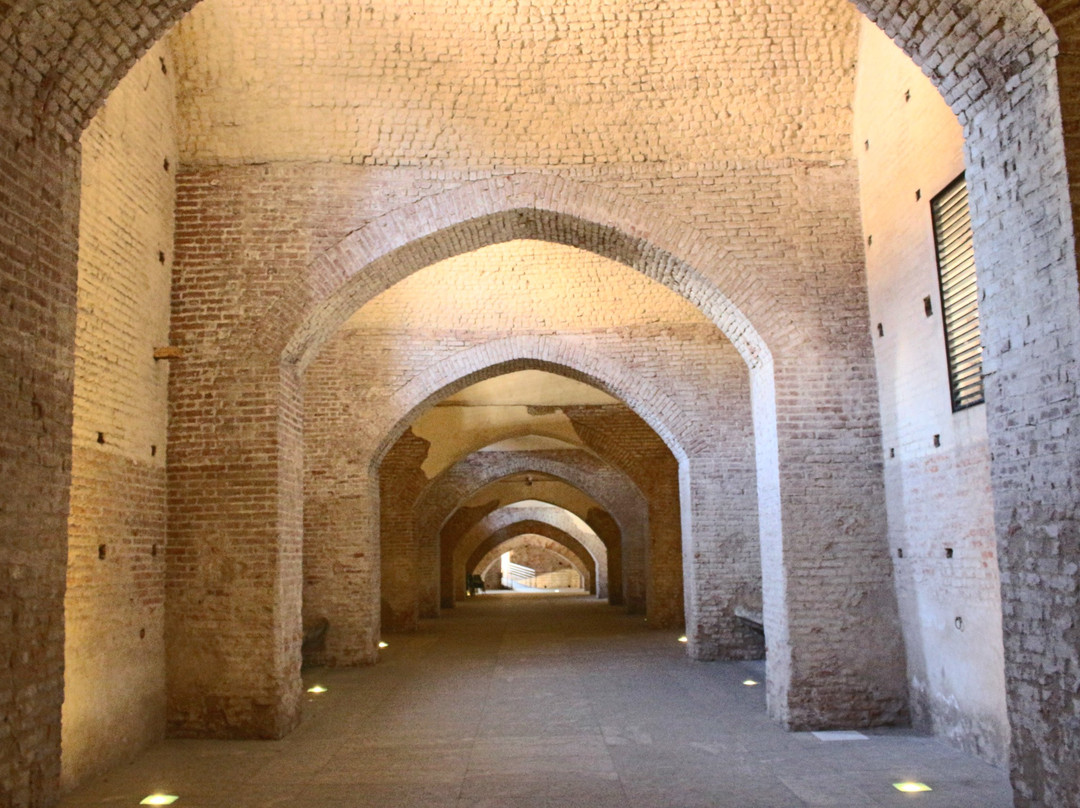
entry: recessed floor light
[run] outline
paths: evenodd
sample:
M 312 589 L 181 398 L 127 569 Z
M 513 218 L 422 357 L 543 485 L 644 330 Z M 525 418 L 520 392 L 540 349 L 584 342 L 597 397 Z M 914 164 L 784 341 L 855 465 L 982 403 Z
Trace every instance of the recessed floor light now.
M 684 635 L 678 638 L 678 642 L 683 643 L 687 643 L 688 641 L 688 637 Z
M 899 791 L 907 793 L 928 792 L 933 790 L 930 787 L 922 783 L 916 782 L 903 782 L 899 783 L 894 783 L 893 786 Z
M 157 793 L 148 796 L 141 800 L 140 804 L 145 805 L 170 805 L 178 800 L 179 796 Z
M 381 649 L 386 648 L 388 647 L 388 643 L 384 642 L 385 641 L 380 641 L 377 646 Z
M 321 685 L 315 685 L 307 689 L 307 693 L 319 694 L 327 692 L 327 688 Z
M 751 679 L 747 679 L 742 682 L 743 685 L 748 686 L 755 686 L 759 684 L 757 681 Z

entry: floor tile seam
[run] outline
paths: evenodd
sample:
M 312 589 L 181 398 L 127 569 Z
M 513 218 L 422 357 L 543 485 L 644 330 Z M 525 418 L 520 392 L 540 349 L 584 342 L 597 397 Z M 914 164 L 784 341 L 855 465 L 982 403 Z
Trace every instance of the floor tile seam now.
M 587 702 L 592 725 L 603 743 L 604 753 L 611 770 L 616 776 L 619 790 L 625 803 L 629 806 L 631 797 L 619 766 L 611 750 L 611 746 L 608 742 L 604 732 L 600 717 L 597 712 L 595 700 L 587 687 L 589 683 L 585 674 L 578 673 L 580 690 L 579 691 Z
M 498 642 L 492 642 L 491 663 L 488 667 L 485 674 L 485 683 L 482 704 L 490 701 L 495 684 L 495 680 L 499 657 L 504 644 L 507 631 L 508 622 L 505 618 L 494 622 L 493 629 L 497 628 L 499 633 Z M 476 733 L 469 741 L 467 746 L 465 770 L 461 779 L 455 799 L 455 803 L 460 803 L 464 798 L 466 783 L 473 774 L 475 769 L 475 757 L 478 744 L 480 740 L 480 733 Z

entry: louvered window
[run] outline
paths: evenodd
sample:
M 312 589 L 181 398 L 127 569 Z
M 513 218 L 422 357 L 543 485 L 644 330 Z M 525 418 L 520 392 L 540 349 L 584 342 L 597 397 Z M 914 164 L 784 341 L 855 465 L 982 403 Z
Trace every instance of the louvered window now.
M 940 285 L 953 411 L 957 411 L 983 402 L 982 357 L 972 234 L 966 183 L 962 175 L 931 201 Z

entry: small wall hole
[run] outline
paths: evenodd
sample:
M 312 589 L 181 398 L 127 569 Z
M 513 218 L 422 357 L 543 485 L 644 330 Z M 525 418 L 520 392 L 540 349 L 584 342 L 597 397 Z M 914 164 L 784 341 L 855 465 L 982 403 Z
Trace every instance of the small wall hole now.
M 151 445 L 151 452 L 150 450 L 151 457 L 155 457 L 157 452 L 157 448 L 156 445 Z
M 103 432 L 98 432 L 97 435 L 97 439 L 96 439 L 98 444 L 105 444 L 105 437 Z
M 878 323 L 877 326 L 877 332 L 879 337 L 883 337 L 884 335 L 883 323 Z
M 889 451 L 889 455 L 890 459 L 895 458 L 895 449 L 894 447 L 890 447 Z
M 905 91 L 904 99 L 905 97 L 905 102 L 909 102 L 911 99 L 911 92 L 912 91 L 909 90 Z
M 865 150 L 868 151 L 870 150 L 870 141 L 871 140 L 867 139 L 864 144 Z
M 100 544 L 98 547 L 98 558 L 103 561 L 106 557 L 107 551 L 107 546 L 104 544 Z
M 159 58 L 160 67 L 162 74 L 167 75 L 168 74 L 168 70 L 166 62 L 164 58 Z
M 139 638 L 144 640 L 145 636 L 145 628 L 141 628 L 139 634 Z
M 867 245 L 872 247 L 873 243 L 873 237 L 871 234 L 867 239 Z
M 164 251 L 159 250 L 158 255 L 158 259 L 160 264 L 165 264 L 166 259 L 166 255 Z
M 917 189 L 915 193 L 916 202 L 917 201 L 921 201 L 922 196 L 921 191 L 921 189 Z
M 945 554 L 946 558 L 951 559 L 953 558 L 954 552 L 953 548 L 949 547 L 945 547 Z
M 904 557 L 904 553 L 903 548 L 898 548 L 897 551 L 897 557 L 902 559 Z
M 933 447 L 941 447 L 941 440 L 939 434 L 935 434 L 933 437 Z
M 933 314 L 933 306 L 932 299 L 929 295 L 923 298 L 924 308 L 924 312 L 927 317 L 931 317 Z
M 151 548 L 151 555 L 152 557 L 156 557 L 158 553 L 158 546 L 155 542 Z
M 170 168 L 170 164 L 168 158 L 165 158 L 163 162 L 163 167 L 166 172 L 168 172 Z
M 964 622 L 962 616 L 957 616 L 954 621 L 954 625 L 957 630 L 964 631 Z

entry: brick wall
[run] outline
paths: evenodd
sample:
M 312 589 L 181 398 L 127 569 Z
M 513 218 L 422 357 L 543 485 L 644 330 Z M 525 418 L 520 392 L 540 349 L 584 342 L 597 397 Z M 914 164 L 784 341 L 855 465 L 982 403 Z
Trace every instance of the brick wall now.
M 43 125 L 33 138 L 0 126 L 0 185 L 5 215 L 0 232 L 0 308 L 5 313 L 0 319 L 0 417 L 4 426 L 0 439 L 4 485 L 0 494 L 0 649 L 0 657 L 7 661 L 0 671 L 0 708 L 4 729 L 0 736 L 0 805 L 50 805 L 58 795 L 60 767 L 60 717 L 63 694 L 63 605 L 66 559 L 66 528 L 70 480 L 72 356 L 75 332 L 76 262 L 79 173 L 77 152 Z
M 127 758 L 164 733 L 165 678 L 164 635 L 165 494 L 167 361 L 154 361 L 154 348 L 167 345 L 173 239 L 176 152 L 171 55 L 164 44 L 157 46 L 127 75 L 84 133 L 74 399 L 71 507 L 68 529 L 68 576 L 65 606 L 65 699 L 63 713 L 63 788 L 71 788 L 89 776 Z
M 1075 747 L 1076 688 L 1063 672 L 1076 669 L 1080 642 L 1066 622 L 1076 612 L 1075 571 L 1066 562 L 1075 539 L 1075 496 L 1067 482 L 1076 476 L 1075 376 L 1078 300 L 1068 184 L 1060 102 L 1069 121 L 1075 116 L 1073 1 L 1043 2 L 1064 35 L 1060 96 L 1052 31 L 1030 0 L 978 0 L 962 7 L 905 0 L 860 0 L 856 5 L 904 43 L 958 111 L 967 131 L 981 280 L 988 293 L 985 315 L 991 388 L 987 407 L 996 521 L 1002 567 L 1006 645 L 1007 684 L 1014 743 L 1014 776 L 1019 804 L 1069 804 L 1078 764 L 1066 752 Z M 4 554 L 12 592 L 3 602 L 13 615 L 33 613 L 52 641 L 20 621 L 12 633 L 22 661 L 6 673 L 29 700 L 27 723 L 3 746 L 3 776 L 19 778 L 18 794 L 50 795 L 55 771 L 57 678 L 47 660 L 58 655 L 60 605 L 69 449 L 67 435 L 40 437 L 38 429 L 68 424 L 75 301 L 76 157 L 70 146 L 89 116 L 136 58 L 191 2 L 112 3 L 107 16 L 90 0 L 68 4 L 16 2 L 4 20 L 0 60 L 3 125 L 3 167 L 5 202 L 4 248 L 12 260 L 2 267 L 6 308 L 18 316 L 5 318 L 4 426 L 12 468 L 5 496 L 5 535 L 16 537 Z M 291 483 L 279 487 L 286 512 L 283 523 L 294 536 L 297 486 Z M 266 371 L 246 376 L 247 390 L 283 385 L 279 375 Z M 1044 633 L 1049 619 L 1062 642 L 1027 648 L 1020 639 Z M 778 503 L 782 480 L 768 478 L 759 488 L 764 503 Z M 279 408 L 271 404 L 272 416 L 291 426 L 298 414 L 290 398 Z M 773 622 L 773 637 L 803 642 L 786 619 Z M 53 519 L 25 519 L 26 502 L 55 504 L 45 510 Z M 700 166 L 669 163 L 671 186 L 684 184 L 678 172 Z M 771 517 L 761 524 L 766 538 L 777 538 L 780 525 Z M 792 672 L 789 659 L 773 665 L 772 673 L 784 679 Z M 769 548 L 764 555 L 767 564 L 791 548 Z M 709 221 L 711 203 L 705 198 L 696 221 Z M 29 765 L 11 755 L 28 755 L 45 763 Z M 788 526 L 803 512 L 798 508 L 785 514 Z M 284 454 L 296 464 L 296 440 Z M 295 542 L 285 545 L 284 559 L 295 555 Z M 26 586 L 28 569 L 43 578 Z M 34 288 L 49 289 L 47 302 Z
M 863 25 L 854 137 L 860 161 L 864 229 L 873 242 L 866 252 L 871 326 L 874 334 L 880 392 L 890 541 L 905 635 L 914 722 L 1001 766 L 1008 758 L 1008 731 L 1005 709 L 1000 590 L 994 529 L 985 405 L 952 413 L 930 200 L 964 170 L 962 132 L 958 122 L 926 77 L 869 21 Z M 928 316 L 923 302 L 929 296 L 933 314 Z

